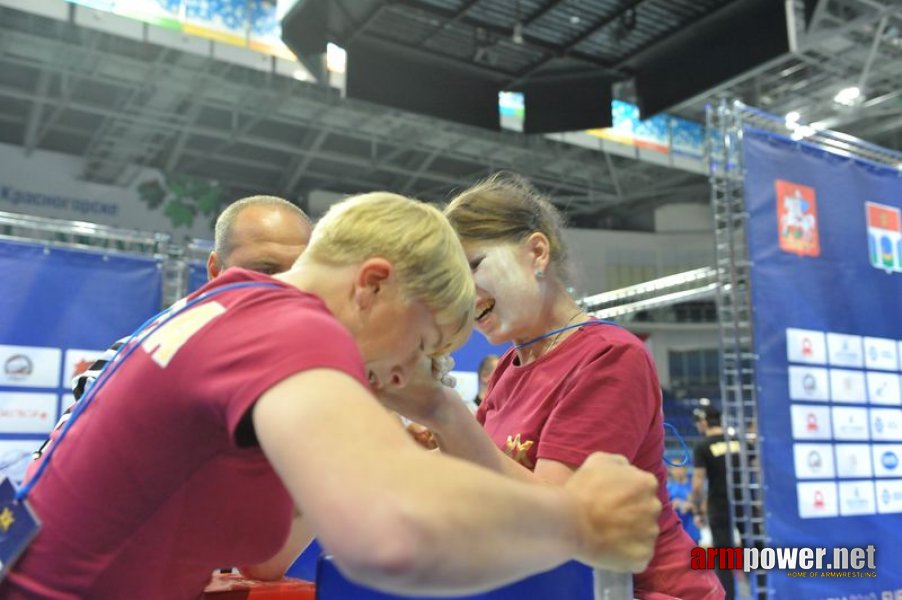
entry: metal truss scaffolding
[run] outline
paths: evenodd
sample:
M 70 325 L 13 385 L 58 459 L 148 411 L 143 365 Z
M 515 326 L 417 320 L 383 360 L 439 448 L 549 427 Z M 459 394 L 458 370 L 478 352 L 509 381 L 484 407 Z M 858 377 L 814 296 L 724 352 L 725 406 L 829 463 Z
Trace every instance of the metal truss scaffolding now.
M 740 440 L 739 457 L 727 456 L 727 485 L 733 511 L 734 524 L 742 534 L 742 547 L 762 546 L 766 540 L 760 455 L 760 440 L 757 435 L 758 407 L 755 383 L 755 363 L 749 278 L 750 264 L 748 258 L 746 231 L 747 214 L 744 199 L 744 173 L 741 154 L 742 116 L 735 104 L 722 100 L 718 106 L 708 108 L 707 125 L 711 133 L 709 153 L 711 200 L 714 219 L 715 259 L 718 316 L 722 357 L 721 380 L 723 427 L 726 440 Z M 768 593 L 766 575 L 755 572 L 757 597 L 766 598 Z

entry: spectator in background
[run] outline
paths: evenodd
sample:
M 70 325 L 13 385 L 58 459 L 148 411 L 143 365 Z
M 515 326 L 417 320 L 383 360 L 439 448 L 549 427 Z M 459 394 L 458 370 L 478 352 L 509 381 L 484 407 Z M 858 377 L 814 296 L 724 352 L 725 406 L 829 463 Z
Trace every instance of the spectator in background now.
M 675 511 L 679 516 L 684 529 L 697 545 L 700 538 L 700 531 L 694 520 L 694 513 L 691 498 L 691 482 L 688 475 L 688 470 L 686 466 L 668 465 L 668 473 L 667 490 Z
M 270 275 L 287 271 L 308 244 L 313 225 L 303 210 L 282 198 L 265 195 L 257 195 L 240 199 L 228 206 L 218 217 L 214 227 L 214 247 L 207 258 L 207 270 L 208 280 L 212 280 L 231 267 L 239 267 Z M 76 375 L 72 382 L 73 392 L 77 402 L 84 393 L 86 386 L 95 380 L 103 368 L 128 338 L 117 341 L 83 373 Z M 25 480 L 32 476 L 39 463 L 38 459 L 45 453 L 73 410 L 74 405 L 65 412 L 48 439 L 34 454 L 35 459 L 26 470 Z
M 288 529 L 315 532 L 348 578 L 396 593 L 472 593 L 553 567 L 573 557 L 599 568 L 641 569 L 650 558 L 660 507 L 652 478 L 611 455 L 593 454 L 563 486 L 529 485 L 447 457 L 422 452 L 370 392 L 404 387 L 415 372 L 431 373 L 432 355 L 447 353 L 468 337 L 474 313 L 474 287 L 467 261 L 452 228 L 436 209 L 394 194 L 378 193 L 352 198 L 330 208 L 292 270 L 275 277 L 233 268 L 191 296 L 196 302 L 125 348 L 127 352 L 94 386 L 92 400 L 55 447 L 29 498 L 43 528 L 0 585 L 0 597 L 196 598 L 215 568 L 224 564 L 247 564 L 273 557 L 286 543 L 300 542 Z
M 480 362 L 478 370 L 478 390 L 473 402 L 475 409 L 478 409 L 484 399 L 488 386 L 489 381 L 499 359 L 498 355 L 490 354 L 483 358 Z
M 713 547 L 736 547 L 734 536 L 728 487 L 726 459 L 728 454 L 734 457 L 738 456 L 741 443 L 737 440 L 726 441 L 722 427 L 720 411 L 712 406 L 695 409 L 696 428 L 705 437 L 694 445 L 694 470 L 692 480 L 691 499 L 697 525 L 702 528 L 706 525 L 710 528 Z M 726 592 L 726 600 L 732 600 L 735 596 L 735 586 L 732 571 L 717 569 L 716 573 Z

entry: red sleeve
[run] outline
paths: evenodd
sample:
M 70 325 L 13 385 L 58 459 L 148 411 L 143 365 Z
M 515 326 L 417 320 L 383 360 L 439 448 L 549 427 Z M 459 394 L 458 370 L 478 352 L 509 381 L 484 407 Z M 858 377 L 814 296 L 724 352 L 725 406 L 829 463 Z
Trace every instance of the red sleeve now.
M 654 365 L 646 349 L 639 340 L 619 341 L 599 351 L 597 355 L 573 373 L 573 383 L 562 392 L 543 429 L 536 457 L 559 461 L 577 467 L 595 450 L 624 455 L 631 463 L 635 462 L 638 450 L 653 426 L 656 413 L 660 411 L 660 390 Z

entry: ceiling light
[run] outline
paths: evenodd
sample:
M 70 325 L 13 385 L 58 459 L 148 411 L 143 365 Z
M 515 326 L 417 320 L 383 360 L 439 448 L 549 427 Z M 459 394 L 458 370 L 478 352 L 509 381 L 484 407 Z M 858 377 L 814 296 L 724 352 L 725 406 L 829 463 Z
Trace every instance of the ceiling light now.
M 512 42 L 519 45 L 524 43 L 523 32 L 523 26 L 521 22 L 516 22 L 513 28 L 512 37 Z
M 855 86 L 851 86 L 840 90 L 834 97 L 834 101 L 839 104 L 850 106 L 854 105 L 861 96 L 861 91 L 859 87 Z
M 337 45 L 330 42 L 327 45 L 326 59 L 327 69 L 332 72 L 337 73 L 346 73 L 347 57 L 346 50 Z

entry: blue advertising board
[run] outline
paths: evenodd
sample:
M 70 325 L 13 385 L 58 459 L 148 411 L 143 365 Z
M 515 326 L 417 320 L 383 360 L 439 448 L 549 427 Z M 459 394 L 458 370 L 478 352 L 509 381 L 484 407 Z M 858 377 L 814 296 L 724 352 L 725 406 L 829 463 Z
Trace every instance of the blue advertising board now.
M 83 370 L 117 339 L 129 333 L 161 308 L 162 276 L 157 259 L 57 248 L 34 243 L 0 241 L 0 271 L 4 277 L 0 302 L 0 471 L 18 485 L 31 451 L 41 445 L 65 408 L 73 401 L 70 388 L 71 377 Z
M 772 570 L 769 577 L 776 598 L 817 599 L 852 597 L 881 599 L 902 597 L 902 302 L 902 173 L 895 169 L 835 154 L 813 145 L 753 129 L 745 129 L 743 144 L 755 353 L 758 357 L 756 377 L 768 548 L 807 547 L 827 549 L 822 569 L 785 568 Z M 838 560 L 833 548 L 865 548 L 872 545 L 875 564 L 856 569 Z

